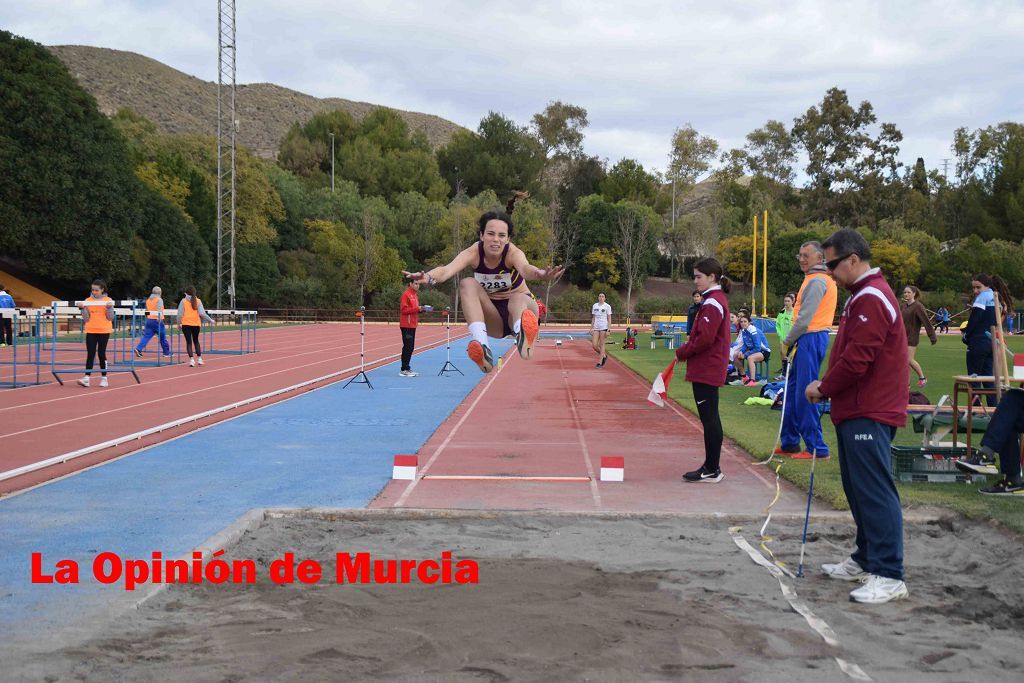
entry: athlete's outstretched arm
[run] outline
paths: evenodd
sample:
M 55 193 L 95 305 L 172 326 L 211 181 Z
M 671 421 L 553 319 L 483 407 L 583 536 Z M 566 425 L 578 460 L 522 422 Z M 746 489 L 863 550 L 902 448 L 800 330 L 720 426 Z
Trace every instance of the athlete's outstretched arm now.
M 461 252 L 447 265 L 434 268 L 428 271 L 411 272 L 402 270 L 402 274 L 410 281 L 418 282 L 422 285 L 432 285 L 447 281 L 466 268 L 473 266 L 477 255 L 477 249 L 475 243 Z
M 509 262 L 515 269 L 519 271 L 526 280 L 556 280 L 564 273 L 565 269 L 563 266 L 554 266 L 544 269 L 538 268 L 529 263 L 525 253 L 519 248 L 512 245 L 509 250 Z

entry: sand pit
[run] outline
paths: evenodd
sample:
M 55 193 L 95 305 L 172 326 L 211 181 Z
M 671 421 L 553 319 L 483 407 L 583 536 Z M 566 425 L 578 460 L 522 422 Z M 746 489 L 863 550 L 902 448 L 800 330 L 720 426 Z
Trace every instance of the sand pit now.
M 64 644 L 48 653 L 5 653 L 5 674 L 35 680 L 447 680 L 685 680 L 756 681 L 853 680 L 839 669 L 836 657 L 857 665 L 875 681 L 1019 681 L 1024 663 L 1020 645 L 1024 621 L 1020 592 L 1024 576 L 1021 541 L 984 526 L 942 521 L 907 525 L 908 600 L 874 608 L 847 602 L 850 585 L 826 579 L 817 572 L 819 563 L 843 558 L 853 537 L 853 525 L 835 520 L 812 522 L 807 578 L 791 582 L 802 599 L 836 632 L 841 645 L 829 646 L 784 600 L 777 581 L 735 545 L 727 530 L 736 520 L 663 515 L 610 516 L 557 514 L 379 514 L 355 510 L 350 513 L 270 517 L 227 551 L 230 557 L 256 559 L 261 580 L 254 586 L 170 586 L 80 642 Z M 444 550 L 479 561 L 478 585 L 338 585 L 333 582 L 335 553 L 366 551 L 379 558 L 439 558 Z M 322 562 L 329 579 L 310 586 L 277 586 L 266 579 L 269 562 L 287 551 Z M 790 518 L 775 523 L 773 551 L 796 568 L 802 519 Z M 748 519 L 741 533 L 756 546 L 756 522 Z

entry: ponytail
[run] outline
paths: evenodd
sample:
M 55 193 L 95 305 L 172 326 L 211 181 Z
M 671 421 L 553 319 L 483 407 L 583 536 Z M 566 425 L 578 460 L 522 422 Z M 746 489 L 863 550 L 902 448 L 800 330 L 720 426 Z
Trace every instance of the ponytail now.
M 198 311 L 197 297 L 196 290 L 194 286 L 189 286 L 184 290 L 186 294 L 192 298 L 189 303 L 194 310 Z
M 702 273 L 708 276 L 714 276 L 717 283 L 725 294 L 729 293 L 731 289 L 731 280 L 723 274 L 723 268 L 720 262 L 713 258 L 705 258 L 694 264 L 693 269 Z
M 530 196 L 528 192 L 522 191 L 514 191 L 512 197 L 508 201 L 506 205 L 506 214 L 511 216 L 514 210 L 515 203 L 520 199 L 525 199 Z
M 1002 317 L 1006 317 L 1013 309 L 1013 299 L 1007 284 L 999 275 L 993 275 L 991 279 L 993 289 L 999 296 Z

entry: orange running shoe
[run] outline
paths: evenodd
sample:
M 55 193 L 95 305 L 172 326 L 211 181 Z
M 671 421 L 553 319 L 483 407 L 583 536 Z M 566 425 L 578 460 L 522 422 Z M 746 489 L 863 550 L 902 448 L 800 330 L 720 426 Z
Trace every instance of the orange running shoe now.
M 488 346 L 484 345 L 474 339 L 469 344 L 467 348 L 467 353 L 470 359 L 479 366 L 483 373 L 488 373 L 494 368 L 492 353 Z
M 518 351 L 520 356 L 525 360 L 531 359 L 533 346 L 537 338 L 539 330 L 539 324 L 536 314 L 529 309 L 523 312 L 520 322 L 520 330 L 516 337 Z

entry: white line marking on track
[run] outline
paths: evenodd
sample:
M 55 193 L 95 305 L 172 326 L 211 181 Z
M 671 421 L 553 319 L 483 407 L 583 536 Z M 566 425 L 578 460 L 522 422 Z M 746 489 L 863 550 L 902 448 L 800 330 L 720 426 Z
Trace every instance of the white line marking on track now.
M 392 507 L 402 507 L 418 484 L 424 477 L 431 466 L 448 446 L 455 435 L 471 414 L 482 398 L 493 385 L 501 373 L 514 359 L 510 356 L 509 360 L 498 366 L 486 385 L 454 427 L 417 475 L 415 479 L 410 482 Z
M 591 493 L 596 508 L 602 508 L 602 502 L 589 451 L 584 434 L 581 419 L 576 408 L 576 404 L 562 358 L 560 347 L 556 347 L 556 352 L 562 373 L 562 378 L 566 389 L 569 405 L 576 427 L 578 439 L 584 458 L 590 483 Z

